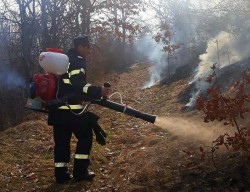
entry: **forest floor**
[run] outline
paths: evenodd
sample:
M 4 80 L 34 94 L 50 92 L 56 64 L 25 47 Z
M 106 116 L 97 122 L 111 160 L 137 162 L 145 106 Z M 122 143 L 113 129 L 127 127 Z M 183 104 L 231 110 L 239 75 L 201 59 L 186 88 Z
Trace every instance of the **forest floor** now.
M 120 192 L 179 191 L 250 191 L 250 166 L 242 161 L 242 153 L 229 151 L 224 148 L 218 149 L 213 155 L 209 152 L 213 141 L 221 134 L 226 132 L 234 134 L 235 127 L 227 127 L 219 123 L 203 123 L 203 113 L 195 111 L 183 112 L 183 104 L 177 103 L 176 98 L 188 85 L 190 79 L 183 79 L 166 85 L 156 85 L 147 89 L 141 89 L 148 77 L 148 65 L 137 64 L 124 73 L 112 75 L 108 79 L 112 85 L 113 92 L 119 91 L 122 95 L 124 103 L 140 111 L 156 115 L 156 125 L 147 122 L 139 119 L 98 106 L 91 106 L 89 110 L 94 112 L 100 116 L 100 124 L 108 134 L 106 146 L 100 146 L 94 141 L 92 153 L 90 170 L 96 173 L 95 179 L 91 182 L 85 181 L 78 183 L 73 180 L 65 184 L 56 184 L 53 175 L 53 144 L 52 127 L 48 126 L 46 114 L 33 113 L 26 118 L 24 122 L 15 127 L 6 130 L 0 133 L 0 191 L 10 192 L 51 191 L 62 191 L 69 192 L 84 191 L 88 192 L 97 191 L 111 192 L 116 191 Z M 206 150 L 205 160 L 201 162 L 199 151 L 200 146 Z M 72 163 L 76 140 L 73 136 L 72 143 L 72 155 L 70 168 L 72 172 Z M 120 102 L 119 97 L 113 95 L 112 100 Z

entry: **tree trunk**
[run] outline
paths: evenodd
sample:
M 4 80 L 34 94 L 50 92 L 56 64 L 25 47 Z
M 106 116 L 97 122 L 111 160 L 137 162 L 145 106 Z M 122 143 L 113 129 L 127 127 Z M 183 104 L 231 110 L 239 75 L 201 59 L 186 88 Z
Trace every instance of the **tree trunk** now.
M 52 7 L 53 7 L 52 9 L 53 11 L 51 13 L 51 27 L 50 31 L 51 37 L 51 41 L 50 46 L 53 47 L 58 47 L 57 34 L 58 28 L 56 19 L 58 18 L 58 9 L 56 4 L 56 0 L 54 0 Z
M 91 4 L 90 0 L 84 0 L 81 5 L 82 9 L 80 10 L 82 10 L 81 15 L 82 22 L 81 23 L 81 30 L 83 34 L 89 34 L 90 30 L 90 14 Z
M 127 63 L 126 50 L 126 30 L 125 26 L 126 18 L 124 10 L 122 8 L 121 12 L 122 10 L 122 43 L 121 47 L 122 61 L 122 68 L 126 68 Z
M 47 0 L 41 0 L 41 17 L 42 33 L 42 41 L 41 45 L 43 50 L 45 50 L 45 48 L 49 46 L 50 42 L 49 34 L 48 29 L 48 25 L 47 27 L 48 20 L 47 15 L 48 13 L 46 11 L 47 4 Z
M 30 68 L 31 62 L 30 58 L 31 46 L 30 34 L 29 25 L 26 16 L 26 8 L 24 0 L 20 0 L 22 1 L 19 1 L 19 7 L 21 23 L 21 42 L 22 52 L 21 50 L 23 61 L 24 74 L 26 77 L 30 76 L 29 70 Z

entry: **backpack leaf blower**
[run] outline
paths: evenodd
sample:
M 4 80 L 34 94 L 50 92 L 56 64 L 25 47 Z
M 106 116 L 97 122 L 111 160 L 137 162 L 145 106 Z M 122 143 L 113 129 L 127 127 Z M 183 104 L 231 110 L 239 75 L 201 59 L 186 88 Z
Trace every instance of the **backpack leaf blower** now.
M 57 76 L 63 74 L 67 71 L 69 62 L 67 55 L 63 54 L 63 50 L 52 48 L 47 48 L 45 52 L 41 53 L 39 57 L 39 63 L 46 73 L 42 74 L 34 74 L 31 81 L 30 86 L 30 96 L 25 107 L 31 110 L 48 113 L 49 107 L 58 107 L 65 104 L 69 98 L 74 97 L 74 94 L 68 97 L 61 99 L 60 100 L 56 99 L 57 83 Z M 156 119 L 156 116 L 149 114 L 141 112 L 126 105 L 107 100 L 107 98 L 103 98 L 99 100 L 94 100 L 90 101 L 88 105 L 83 108 L 86 112 L 90 104 L 96 104 L 134 117 L 139 118 L 151 123 L 154 123 Z M 104 86 L 108 87 L 112 86 L 108 83 L 105 83 Z

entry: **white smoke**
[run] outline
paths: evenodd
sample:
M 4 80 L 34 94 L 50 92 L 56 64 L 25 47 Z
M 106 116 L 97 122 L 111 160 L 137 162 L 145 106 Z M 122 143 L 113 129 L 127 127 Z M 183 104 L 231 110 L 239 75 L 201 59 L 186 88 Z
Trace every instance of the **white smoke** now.
M 0 27 L 2 33 L 0 35 L 0 43 L 1 41 L 0 48 L 0 87 L 5 89 L 6 92 L 7 88 L 9 90 L 11 90 L 19 88 L 26 89 L 26 86 L 24 78 L 23 78 L 19 75 L 12 69 L 15 69 L 15 66 L 11 66 L 10 57 L 9 58 L 8 47 L 8 42 L 10 41 L 10 37 L 9 35 L 10 33 L 7 28 L 3 28 L 3 26 Z
M 242 60 L 246 58 L 248 55 L 247 56 L 248 51 L 246 49 L 240 48 L 239 39 L 241 38 L 237 38 L 226 32 L 222 31 L 216 37 L 212 38 L 208 41 L 207 46 L 206 53 L 203 54 L 199 56 L 200 62 L 196 70 L 196 73 L 191 83 L 195 83 L 195 84 L 197 91 L 193 93 L 189 103 L 185 106 L 190 106 L 190 107 L 194 106 L 196 99 L 196 98 L 200 91 L 203 92 L 208 88 L 209 84 L 205 82 L 206 77 L 213 72 L 211 68 L 215 63 L 216 65 L 217 70 L 221 69 L 226 66 L 230 65 L 234 63 Z
M 187 39 L 190 39 L 193 35 L 193 26 L 191 21 L 189 5 L 189 1 L 184 2 L 182 1 L 158 1 L 156 0 L 152 3 L 161 11 L 152 10 L 152 9 L 146 12 L 148 16 L 146 16 L 149 28 L 151 29 L 152 36 L 155 36 L 159 32 L 164 36 L 169 33 L 169 29 L 174 35 L 170 37 L 169 42 L 172 45 L 182 45 L 181 48 L 188 43 Z M 175 50 L 173 55 L 168 55 L 168 52 L 164 52 L 163 48 L 168 45 L 164 45 L 161 40 L 160 43 L 156 43 L 154 39 L 150 38 L 142 38 L 139 43 L 137 47 L 142 54 L 146 53 L 150 62 L 151 66 L 149 70 L 149 80 L 144 84 L 143 88 L 147 88 L 152 86 L 158 83 L 163 79 L 169 78 L 169 76 L 174 74 L 176 69 L 180 66 L 186 64 L 184 57 L 184 52 L 179 53 L 181 49 Z M 162 20 L 169 24 L 167 31 L 162 30 L 160 26 Z M 165 16 L 161 16 L 165 14 Z M 157 31 L 160 29 L 161 31 Z
M 199 57 L 201 61 L 198 67 L 197 72 L 194 78 L 195 82 L 197 80 L 205 77 L 211 72 L 210 68 L 215 62 L 218 69 L 220 69 L 231 64 L 236 62 L 242 60 L 245 56 L 242 55 L 236 47 L 237 40 L 233 36 L 226 32 L 222 31 L 221 33 L 214 38 L 210 39 L 207 45 L 206 53 L 201 55 Z M 217 51 L 217 47 L 218 45 L 218 49 Z
M 154 39 L 147 37 L 145 37 L 140 40 L 137 45 L 137 50 L 149 60 L 150 64 L 149 73 L 150 77 L 148 81 L 143 85 L 143 89 L 146 88 L 150 87 L 158 83 L 159 83 L 162 78 L 162 76 L 166 69 L 168 63 L 167 62 L 167 55 L 166 53 L 162 51 L 163 45 L 164 44 L 158 43 L 160 44 L 156 43 Z
M 7 69 L 5 70 L 0 72 L 0 85 L 6 88 L 7 89 L 11 90 L 12 89 L 23 88 L 25 89 L 26 87 L 25 80 L 21 77 L 15 72 L 11 71 Z

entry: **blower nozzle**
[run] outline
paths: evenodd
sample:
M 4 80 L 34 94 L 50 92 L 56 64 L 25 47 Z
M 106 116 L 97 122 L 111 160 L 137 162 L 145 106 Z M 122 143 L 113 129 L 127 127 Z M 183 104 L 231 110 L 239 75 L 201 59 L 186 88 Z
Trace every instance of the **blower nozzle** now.
M 143 113 L 137 110 L 127 106 L 128 105 L 123 105 L 109 100 L 103 99 L 99 100 L 95 100 L 90 103 L 101 105 L 99 106 L 102 106 L 116 111 L 121 112 L 134 117 L 139 118 L 148 122 L 153 123 L 155 122 L 156 116 L 150 114 L 144 113 Z

